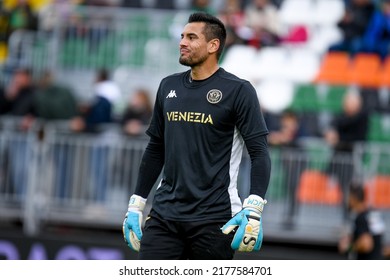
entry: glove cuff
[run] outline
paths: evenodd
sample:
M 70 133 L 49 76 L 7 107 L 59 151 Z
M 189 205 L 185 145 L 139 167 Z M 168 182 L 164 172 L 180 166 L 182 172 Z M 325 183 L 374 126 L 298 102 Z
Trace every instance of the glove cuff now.
M 138 210 L 143 211 L 145 207 L 146 201 L 146 199 L 138 195 L 133 194 L 130 198 L 129 201 L 128 207 L 128 211 L 129 211 L 136 208 Z
M 250 208 L 255 210 L 261 213 L 263 212 L 264 205 L 267 203 L 267 200 L 265 200 L 259 196 L 257 195 L 252 194 L 247 198 L 245 199 L 243 204 L 243 208 Z

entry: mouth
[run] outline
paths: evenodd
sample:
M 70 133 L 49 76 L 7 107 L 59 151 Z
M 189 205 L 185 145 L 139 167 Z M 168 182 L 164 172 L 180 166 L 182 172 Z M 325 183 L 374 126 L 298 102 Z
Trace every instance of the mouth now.
M 181 55 L 188 54 L 191 52 L 187 49 L 180 49 L 180 53 Z

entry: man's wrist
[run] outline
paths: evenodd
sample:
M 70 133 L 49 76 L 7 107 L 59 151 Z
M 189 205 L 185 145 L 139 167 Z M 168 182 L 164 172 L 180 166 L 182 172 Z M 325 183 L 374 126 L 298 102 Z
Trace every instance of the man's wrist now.
M 146 202 L 146 198 L 141 197 L 141 196 L 134 194 L 130 197 L 128 205 L 128 210 L 130 210 L 136 208 L 137 208 L 137 210 L 143 211 L 145 207 Z
M 255 210 L 261 213 L 263 212 L 264 206 L 264 205 L 268 202 L 259 196 L 254 194 L 251 194 L 245 199 L 243 204 L 243 208 L 250 208 Z

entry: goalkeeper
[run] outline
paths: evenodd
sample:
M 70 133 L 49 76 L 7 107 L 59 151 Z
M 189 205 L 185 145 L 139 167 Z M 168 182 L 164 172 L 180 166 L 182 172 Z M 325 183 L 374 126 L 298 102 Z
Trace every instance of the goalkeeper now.
M 222 22 L 215 17 L 205 13 L 195 13 L 190 16 L 181 34 L 179 63 L 191 68 L 187 71 L 169 76 L 161 81 L 157 94 L 151 123 L 146 133 L 151 137 L 142 159 L 135 191 L 130 198 L 127 212 L 123 224 L 123 232 L 125 241 L 132 250 L 139 251 L 139 259 L 233 259 L 235 250 L 248 252 L 260 250 L 263 238 L 262 225 L 262 216 L 270 175 L 270 160 L 267 144 L 267 130 L 255 89 L 248 81 L 241 79 L 219 67 L 218 62 L 224 47 L 226 38 L 226 31 Z M 250 195 L 242 201 L 237 190 L 237 179 L 242 152 L 245 144 L 251 159 L 251 178 Z M 155 193 L 149 215 L 143 224 L 146 199 L 163 169 L 162 178 Z

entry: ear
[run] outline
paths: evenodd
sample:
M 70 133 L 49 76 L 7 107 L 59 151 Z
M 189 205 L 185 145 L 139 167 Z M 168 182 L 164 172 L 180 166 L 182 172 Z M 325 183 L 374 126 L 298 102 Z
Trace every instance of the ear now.
M 208 51 L 210 54 L 215 53 L 219 50 L 220 44 L 220 43 L 219 39 L 213 39 L 208 42 Z

